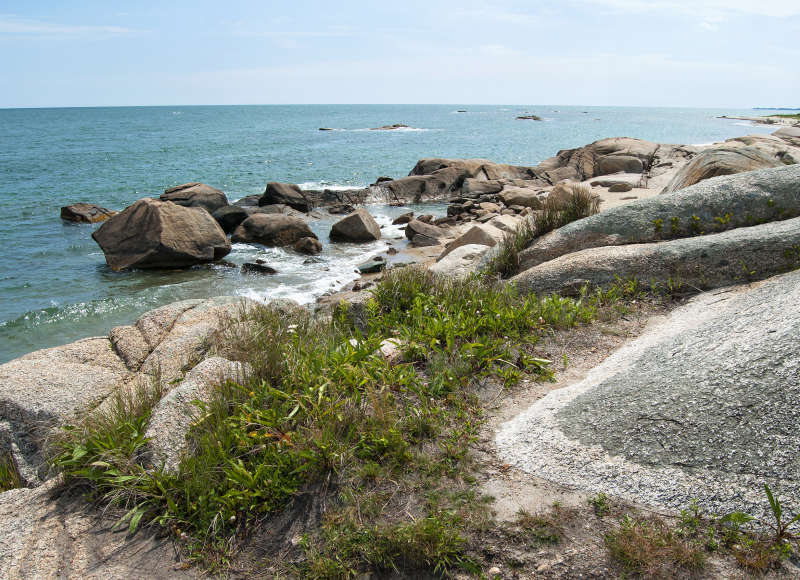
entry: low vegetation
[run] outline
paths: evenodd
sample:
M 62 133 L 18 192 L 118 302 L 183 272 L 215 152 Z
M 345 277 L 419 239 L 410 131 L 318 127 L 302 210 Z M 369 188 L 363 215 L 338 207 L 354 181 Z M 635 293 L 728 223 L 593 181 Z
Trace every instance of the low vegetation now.
M 590 187 L 580 184 L 558 186 L 562 189 L 547 197 L 535 217 L 524 220 L 515 230 L 507 234 L 496 250 L 493 258 L 485 269 L 485 275 L 491 278 L 509 278 L 519 272 L 519 253 L 530 245 L 533 240 L 569 223 L 595 214 L 599 212 L 599 197 L 592 192 Z
M 144 525 L 158 527 L 173 536 L 189 559 L 221 572 L 253 541 L 265 548 L 253 565 L 266 574 L 310 578 L 354 578 L 366 572 L 431 573 L 444 576 L 456 570 L 478 575 L 496 560 L 512 568 L 526 564 L 508 553 L 531 553 L 563 544 L 567 526 L 593 516 L 612 560 L 627 574 L 653 575 L 701 570 L 711 550 L 725 550 L 751 571 L 774 567 L 792 540 L 792 521 L 779 511 L 776 538 L 765 538 L 745 529 L 744 515 L 707 523 L 698 511 L 689 511 L 677 530 L 651 519 L 634 516 L 612 525 L 619 513 L 605 494 L 592 497 L 583 517 L 577 509 L 556 508 L 543 514 L 520 513 L 516 520 L 499 524 L 492 518 L 491 498 L 480 495 L 472 454 L 483 419 L 482 391 L 486 386 L 511 388 L 520 378 L 546 380 L 552 377 L 551 362 L 536 355 L 536 343 L 543 334 L 626 313 L 630 303 L 654 296 L 654 291 L 635 281 L 620 281 L 607 291 L 583 292 L 578 298 L 520 296 L 512 286 L 477 277 L 464 280 L 445 280 L 421 269 L 409 267 L 389 272 L 373 291 L 357 327 L 351 310 L 344 304 L 326 318 L 301 308 L 263 307 L 243 311 L 218 339 L 228 357 L 248 363 L 251 370 L 248 380 L 219 384 L 190 429 L 190 450 L 174 473 L 151 463 L 145 431 L 152 408 L 164 392 L 159 381 L 120 394 L 78 425 L 65 428 L 53 445 L 53 462 L 69 484 L 79 486 L 118 515 L 131 534 Z
M 20 476 L 13 458 L 10 454 L 0 454 L 0 493 L 4 491 L 21 487 L 22 484 Z

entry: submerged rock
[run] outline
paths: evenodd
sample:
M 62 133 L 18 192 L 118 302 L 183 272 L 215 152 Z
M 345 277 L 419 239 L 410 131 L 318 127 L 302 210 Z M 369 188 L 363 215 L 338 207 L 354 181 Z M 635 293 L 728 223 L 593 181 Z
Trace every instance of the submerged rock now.
M 61 219 L 72 222 L 87 223 L 98 223 L 104 221 L 118 213 L 116 211 L 110 210 L 94 204 L 84 203 L 78 203 L 66 206 L 61 208 L 60 215 Z
M 206 184 L 194 182 L 184 184 L 166 189 L 164 193 L 160 197 L 160 201 L 168 201 L 186 207 L 201 207 L 212 213 L 221 208 L 229 205 L 227 198 L 223 192 Z
M 376 273 L 381 271 L 386 268 L 386 259 L 380 256 L 377 256 L 372 259 L 359 265 L 358 269 L 361 274 Z
M 179 206 L 173 203 L 144 198 L 107 220 L 91 235 L 104 252 L 108 265 L 114 270 L 133 268 L 179 268 L 220 259 L 231 251 L 231 246 L 220 226 L 205 209 Z

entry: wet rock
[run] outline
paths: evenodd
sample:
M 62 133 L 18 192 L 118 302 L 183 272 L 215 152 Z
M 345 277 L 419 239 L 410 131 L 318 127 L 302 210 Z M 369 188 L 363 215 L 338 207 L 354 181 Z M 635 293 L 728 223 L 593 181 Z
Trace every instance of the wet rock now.
M 242 273 L 255 274 L 260 274 L 271 275 L 279 273 L 277 270 L 268 265 L 264 264 L 247 262 L 242 265 L 241 270 Z
M 107 220 L 91 235 L 105 253 L 107 264 L 114 270 L 130 268 L 174 268 L 188 266 L 220 259 L 230 252 L 231 246 L 219 225 L 205 209 L 179 206 L 173 203 L 144 198 Z
M 233 233 L 231 241 L 235 243 L 246 243 L 253 242 L 269 246 L 284 246 L 291 245 L 303 238 L 308 237 L 317 238 L 303 219 L 279 214 L 253 214 L 241 223 Z
M 352 205 L 348 204 L 334 204 L 328 207 L 328 213 L 334 215 L 343 214 L 347 214 L 351 213 L 355 211 L 355 209 Z
M 229 205 L 221 208 L 213 212 L 212 215 L 219 224 L 225 233 L 232 233 L 238 225 L 248 217 L 249 213 L 242 207 L 233 205 Z
M 321 253 L 323 248 L 321 243 L 318 239 L 310 237 L 300 238 L 294 245 L 293 249 L 300 253 L 311 255 L 315 255 Z
M 312 204 L 297 185 L 293 184 L 273 182 L 269 182 L 264 193 L 259 200 L 259 206 L 278 204 L 288 205 L 294 209 L 306 213 L 312 210 Z
M 118 212 L 110 210 L 94 204 L 84 203 L 78 203 L 62 207 L 60 211 L 60 218 L 67 221 L 82 223 L 98 223 L 106 220 Z
M 228 200 L 223 192 L 206 184 L 194 182 L 184 184 L 166 189 L 164 193 L 160 197 L 160 201 L 168 201 L 186 207 L 201 207 L 210 213 L 228 205 Z
M 399 216 L 392 221 L 392 225 L 401 225 L 406 224 L 412 220 L 415 212 L 408 212 Z
M 382 271 L 386 266 L 386 259 L 380 256 L 377 256 L 372 259 L 359 265 L 358 264 L 358 269 L 361 274 L 376 273 Z
M 387 131 L 401 129 L 406 128 L 410 128 L 409 126 L 404 124 L 396 123 L 397 124 L 386 125 L 378 127 L 372 128 L 369 130 L 378 131 Z

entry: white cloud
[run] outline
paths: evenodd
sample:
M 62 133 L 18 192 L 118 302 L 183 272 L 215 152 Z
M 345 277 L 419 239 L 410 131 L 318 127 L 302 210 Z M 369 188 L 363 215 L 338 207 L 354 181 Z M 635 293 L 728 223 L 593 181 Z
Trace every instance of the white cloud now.
M 11 15 L 0 15 L 0 34 L 40 36 L 70 36 L 107 35 L 116 36 L 134 34 L 142 31 L 125 27 L 109 25 L 68 25 L 21 18 Z
M 666 10 L 687 15 L 708 14 L 714 14 L 719 16 L 736 13 L 781 18 L 800 16 L 800 3 L 795 0 L 679 0 L 581 0 L 586 3 L 605 6 L 622 11 L 640 13 Z

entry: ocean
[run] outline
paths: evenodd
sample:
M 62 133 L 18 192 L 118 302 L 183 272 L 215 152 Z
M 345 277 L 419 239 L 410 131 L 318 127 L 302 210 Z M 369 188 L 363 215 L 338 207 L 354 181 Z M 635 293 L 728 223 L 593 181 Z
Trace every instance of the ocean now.
M 165 188 L 190 181 L 202 181 L 223 190 L 231 201 L 263 191 L 268 181 L 293 182 L 310 189 L 365 186 L 380 176 L 403 177 L 421 157 L 480 157 L 511 164 L 534 165 L 562 149 L 580 146 L 604 137 L 627 136 L 669 143 L 703 144 L 745 134 L 773 132 L 773 127 L 715 117 L 753 115 L 753 110 L 598 107 L 426 105 L 307 105 L 299 106 L 194 106 L 33 109 L 0 109 L 0 211 L 4 217 L 7 248 L 0 256 L 0 364 L 35 349 L 59 345 L 84 337 L 106 334 L 113 326 L 130 323 L 145 311 L 176 300 L 231 294 L 260 298 L 287 297 L 306 303 L 356 278 L 355 266 L 391 244 L 400 249 L 405 242 L 399 228 L 389 226 L 392 218 L 408 209 L 376 205 L 369 208 L 384 228 L 384 240 L 366 245 L 329 244 L 328 233 L 336 215 L 311 225 L 326 248 L 319 260 L 311 261 L 285 250 L 238 243 L 227 259 L 238 264 L 261 257 L 280 271 L 275 277 L 243 275 L 236 269 L 213 266 L 176 271 L 111 272 L 90 233 L 99 226 L 68 224 L 59 219 L 60 206 L 78 202 L 94 203 L 119 211 L 142 197 L 161 195 Z M 402 122 L 410 128 L 393 131 L 369 131 L 373 127 Z M 443 203 L 415 209 L 439 215 L 445 212 Z M 516 120 L 517 114 L 538 114 L 544 121 Z

